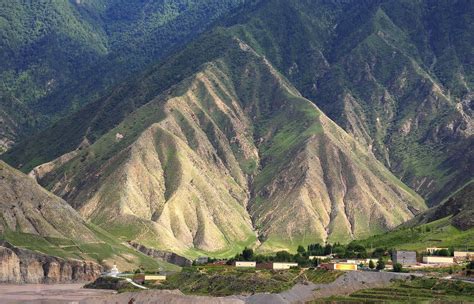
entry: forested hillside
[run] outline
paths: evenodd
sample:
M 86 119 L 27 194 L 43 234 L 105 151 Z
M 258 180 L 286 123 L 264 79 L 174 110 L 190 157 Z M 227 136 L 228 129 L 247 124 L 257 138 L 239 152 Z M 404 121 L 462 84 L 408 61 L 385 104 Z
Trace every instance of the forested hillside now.
M 31 1 L 13 0 L 0 3 L 0 101 L 0 149 L 6 149 L 19 140 L 46 126 L 57 117 L 78 109 L 84 104 L 101 95 L 107 88 L 167 54 L 174 48 L 188 41 L 204 30 L 217 18 L 243 2 L 242 0 L 174 1 L 73 0 Z

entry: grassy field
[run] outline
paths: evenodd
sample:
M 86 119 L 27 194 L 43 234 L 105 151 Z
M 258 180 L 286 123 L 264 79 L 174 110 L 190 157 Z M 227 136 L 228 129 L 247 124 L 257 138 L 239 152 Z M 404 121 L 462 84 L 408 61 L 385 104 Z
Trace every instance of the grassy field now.
M 474 284 L 465 283 L 460 281 L 449 281 L 434 279 L 419 278 L 408 281 L 399 281 L 388 287 L 384 288 L 377 288 L 362 290 L 354 293 L 348 296 L 338 296 L 317 300 L 310 303 L 314 303 L 396 303 L 470 303 L 474 302 Z
M 289 289 L 297 283 L 301 282 L 310 281 L 316 283 L 328 283 L 333 281 L 343 273 L 341 272 L 318 270 L 307 270 L 295 269 L 278 271 L 250 269 L 239 269 L 234 267 L 218 266 L 209 266 L 205 267 L 194 267 L 184 268 L 182 272 L 170 275 L 165 282 L 159 285 L 152 286 L 155 288 L 164 289 L 178 289 L 187 294 L 200 295 L 223 296 L 242 294 L 251 294 L 259 292 L 264 292 L 277 293 Z

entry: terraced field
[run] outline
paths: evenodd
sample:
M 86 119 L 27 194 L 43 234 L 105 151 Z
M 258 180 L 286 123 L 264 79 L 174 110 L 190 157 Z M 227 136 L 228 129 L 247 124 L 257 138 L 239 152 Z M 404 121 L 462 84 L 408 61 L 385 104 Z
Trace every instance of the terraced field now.
M 373 303 L 387 302 L 392 303 L 401 303 L 408 302 L 419 303 L 449 302 L 474 303 L 474 284 L 465 283 L 460 281 L 450 281 L 434 279 L 418 278 L 408 281 L 400 281 L 396 282 L 391 286 L 384 288 L 375 288 L 362 290 L 354 293 L 348 296 L 339 296 L 321 299 L 311 303 L 322 303 L 345 302 L 352 303 L 356 302 Z

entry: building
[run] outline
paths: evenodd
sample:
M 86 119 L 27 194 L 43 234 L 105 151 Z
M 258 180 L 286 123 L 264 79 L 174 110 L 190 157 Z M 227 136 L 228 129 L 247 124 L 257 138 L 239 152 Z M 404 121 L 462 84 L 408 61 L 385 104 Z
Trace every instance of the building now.
M 278 263 L 274 262 L 273 265 L 273 269 L 276 270 L 282 270 L 289 269 L 293 267 L 298 267 L 298 265 L 297 263 L 293 263 L 279 262 Z
M 317 259 L 322 260 L 328 260 L 332 258 L 332 256 L 330 255 L 326 255 L 328 256 L 310 256 L 308 257 L 310 261 L 311 260 Z
M 164 275 L 149 275 L 141 274 L 137 274 L 133 276 L 133 281 L 136 283 L 140 284 L 144 284 L 145 281 L 164 281 L 166 280 L 166 276 Z
M 298 267 L 298 264 L 296 263 L 282 262 L 272 262 L 268 263 L 261 263 L 257 265 L 257 268 L 263 269 L 282 270 L 287 270 L 293 267 Z
M 235 267 L 246 268 L 255 268 L 256 266 L 256 262 L 254 261 L 235 261 L 234 264 Z
M 452 264 L 454 263 L 454 259 L 453 257 L 439 256 L 424 256 L 423 259 L 423 263 L 430 264 Z
M 324 263 L 326 264 L 321 264 L 321 266 L 320 267 L 327 270 L 333 270 L 350 271 L 354 271 L 358 270 L 358 266 L 357 264 L 349 263 Z
M 458 260 L 474 260 L 474 252 L 470 251 L 454 251 L 454 258 Z
M 393 264 L 399 263 L 403 265 L 413 265 L 417 263 L 416 256 L 416 252 L 414 251 L 405 251 L 397 250 L 392 253 L 392 260 Z
M 195 261 L 196 264 L 199 265 L 207 264 L 209 260 L 210 259 L 206 256 L 200 256 L 202 257 L 198 257 Z
M 105 272 L 104 272 L 100 275 L 104 276 L 108 276 L 115 277 L 121 274 L 120 273 L 120 272 L 115 264 L 114 264 L 112 268 L 109 271 Z
M 443 250 L 449 250 L 449 248 L 439 247 L 429 247 L 431 248 L 426 248 L 426 251 L 430 253 L 431 254 L 432 254 L 436 251 Z

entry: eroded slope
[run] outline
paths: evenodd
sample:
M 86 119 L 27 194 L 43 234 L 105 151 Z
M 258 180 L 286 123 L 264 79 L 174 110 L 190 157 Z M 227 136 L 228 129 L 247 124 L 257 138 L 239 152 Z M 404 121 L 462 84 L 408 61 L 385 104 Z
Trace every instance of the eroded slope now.
M 201 251 L 227 255 L 255 243 L 263 250 L 292 249 L 298 245 L 316 241 L 345 241 L 394 227 L 425 208 L 423 201 L 386 170 L 379 162 L 294 88 L 261 56 L 240 40 L 234 38 L 220 57 L 201 66 L 199 71 L 163 93 L 150 98 L 150 102 L 140 108 L 90 146 L 79 151 L 77 156 L 44 175 L 41 182 L 66 199 L 86 217 L 119 237 L 135 240 L 148 246 L 194 255 Z

